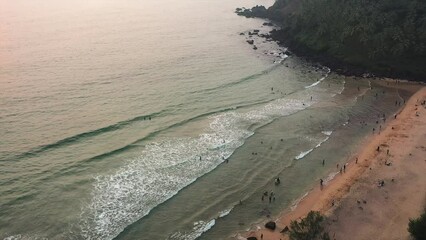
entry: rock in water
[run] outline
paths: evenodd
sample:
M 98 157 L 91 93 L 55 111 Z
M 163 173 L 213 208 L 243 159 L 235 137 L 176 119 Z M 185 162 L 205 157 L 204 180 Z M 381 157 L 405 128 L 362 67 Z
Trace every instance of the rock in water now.
M 265 224 L 265 228 L 273 230 L 277 229 L 276 228 L 276 223 L 272 221 L 270 221 Z
M 257 238 L 255 237 L 248 237 L 247 240 L 257 240 Z

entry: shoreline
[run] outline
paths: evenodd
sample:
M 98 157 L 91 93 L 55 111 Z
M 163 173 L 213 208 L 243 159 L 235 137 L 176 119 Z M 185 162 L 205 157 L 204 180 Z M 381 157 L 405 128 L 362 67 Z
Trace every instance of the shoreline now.
M 240 233 L 238 239 L 250 237 L 257 237 L 258 240 L 263 233 L 264 239 L 288 239 L 288 235 L 279 232 L 289 225 L 292 220 L 296 220 L 305 217 L 310 210 L 319 211 L 333 221 L 328 221 L 329 228 L 333 230 L 334 235 L 339 231 L 332 227 L 336 221 L 340 223 L 342 218 L 345 219 L 345 215 L 340 216 L 337 210 L 342 208 L 342 206 L 351 205 L 348 201 L 355 195 L 350 189 L 359 189 L 378 188 L 373 184 L 367 187 L 363 186 L 357 186 L 361 180 L 374 178 L 379 176 L 381 172 L 377 173 L 375 170 L 382 166 L 386 166 L 388 159 L 396 166 L 397 162 L 401 162 L 407 154 L 401 154 L 402 150 L 408 151 L 418 147 L 417 145 L 426 142 L 425 125 L 415 125 L 412 121 L 419 120 L 426 124 L 426 114 L 425 107 L 419 104 L 426 99 L 426 87 L 422 86 L 409 99 L 405 105 L 397 113 L 397 118 L 387 122 L 380 134 L 376 133 L 367 137 L 361 144 L 356 153 L 350 157 L 346 165 L 346 172 L 339 174 L 338 169 L 336 175 L 320 189 L 319 184 L 302 197 L 294 202 L 298 204 L 292 209 L 295 204 L 293 204 L 282 211 L 276 219 L 277 229 L 273 231 L 255 225 L 251 228 L 258 228 L 244 233 Z M 407 139 L 416 137 L 418 141 L 411 143 L 404 143 L 404 149 L 393 148 L 391 147 L 399 141 L 407 141 Z M 423 207 L 423 203 L 421 203 L 423 196 L 419 196 L 419 200 L 412 206 L 415 210 L 410 213 L 412 214 Z M 387 149 L 391 149 L 391 155 L 385 150 L 376 151 L 378 146 Z M 426 188 L 426 176 L 418 180 L 425 182 L 425 190 Z M 407 228 L 408 220 L 403 226 L 403 230 Z M 396 169 L 396 176 L 403 174 Z M 350 222 L 352 230 L 353 232 L 354 223 Z M 422 150 L 426 151 L 426 146 L 421 146 Z M 369 228 L 378 229 L 379 226 L 373 226 Z M 395 189 L 392 191 L 397 191 L 401 194 L 405 193 Z M 404 192 L 407 189 L 413 189 L 404 186 Z M 400 127 L 407 125 L 411 127 L 408 131 L 408 127 Z M 424 169 L 426 172 L 426 164 L 423 164 Z M 420 116 L 415 116 L 418 111 Z M 357 225 L 363 225 L 358 222 Z M 341 225 L 339 229 L 344 228 Z M 419 98 L 421 101 L 417 102 Z
M 401 72 L 391 70 L 387 71 L 382 71 L 371 69 L 365 66 L 354 65 L 327 54 L 317 52 L 292 40 L 289 36 L 284 33 L 279 23 L 269 20 L 274 23 L 278 28 L 270 31 L 268 36 L 279 45 L 285 48 L 288 48 L 288 52 L 297 56 L 314 65 L 320 65 L 329 67 L 335 73 L 345 76 L 351 76 L 374 79 L 383 78 L 402 79 L 414 82 L 426 82 L 424 76 L 418 75 L 408 74 Z
M 348 77 L 356 77 L 376 80 L 377 79 L 386 78 L 404 80 L 416 83 L 425 83 L 426 81 L 423 76 L 412 75 L 408 75 L 402 72 L 392 71 L 387 71 L 387 72 L 369 69 L 367 67 L 359 66 L 352 64 L 323 53 L 319 53 L 293 41 L 280 29 L 280 24 L 273 20 L 265 18 L 259 18 L 267 21 L 263 24 L 271 24 L 269 26 L 273 26 L 274 28 L 266 34 L 259 34 L 256 32 L 249 31 L 249 35 L 255 35 L 268 41 L 273 41 L 279 46 L 287 50 L 282 51 L 289 56 L 294 55 L 310 64 L 314 66 L 325 66 L 331 69 L 331 72 Z M 254 43 L 248 43 L 252 45 Z
M 412 72 L 393 66 L 384 65 L 380 62 L 375 63 L 374 66 L 368 63 L 363 63 L 359 61 L 351 61 L 343 57 L 350 57 L 350 55 L 338 57 L 323 51 L 315 50 L 309 47 L 297 40 L 290 34 L 283 29 L 285 26 L 281 23 L 282 19 L 271 13 L 273 6 L 266 8 L 263 6 L 256 6 L 250 9 L 237 8 L 235 12 L 238 16 L 243 16 L 247 18 L 258 18 L 266 21 L 263 25 L 274 26 L 276 27 L 264 36 L 271 39 L 281 46 L 288 49 L 288 53 L 293 53 L 304 60 L 313 64 L 313 65 L 318 64 L 329 67 L 335 72 L 341 75 L 348 76 L 352 76 L 370 78 L 383 78 L 404 79 L 416 82 L 426 82 L 424 73 Z M 364 61 L 369 61 L 368 59 L 364 59 Z

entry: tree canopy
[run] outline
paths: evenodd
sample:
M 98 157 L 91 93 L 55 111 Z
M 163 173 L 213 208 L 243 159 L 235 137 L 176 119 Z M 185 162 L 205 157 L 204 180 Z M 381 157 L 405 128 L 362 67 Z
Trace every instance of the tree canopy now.
M 345 62 L 383 73 L 393 73 L 397 72 L 401 75 L 411 76 L 416 78 L 425 80 L 426 76 L 426 1 L 422 0 L 277 0 L 273 6 L 260 14 L 254 14 L 250 16 L 266 17 L 280 23 L 282 30 L 283 41 L 308 48 L 314 52 L 328 55 Z
M 289 234 L 290 240 L 331 240 L 327 232 L 325 232 L 323 225 L 324 217 L 318 212 L 314 211 L 310 211 L 307 216 L 300 221 L 292 221 L 290 224 L 290 229 Z
M 426 239 L 426 207 L 425 207 L 423 212 L 419 218 L 415 219 L 410 219 L 409 221 L 408 230 L 413 238 L 413 239 L 418 240 Z

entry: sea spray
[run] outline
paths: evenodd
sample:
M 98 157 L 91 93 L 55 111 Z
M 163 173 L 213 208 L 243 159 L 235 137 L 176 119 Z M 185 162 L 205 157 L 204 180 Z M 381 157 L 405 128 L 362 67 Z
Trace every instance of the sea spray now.
M 202 234 L 212 228 L 215 224 L 216 221 L 217 220 L 213 219 L 207 222 L 201 221 L 199 221 L 194 223 L 192 231 L 183 233 L 179 232 L 175 233 L 168 238 L 168 240 L 194 240 L 201 236 Z
M 224 157 L 228 157 L 250 137 L 254 132 L 247 129 L 254 125 L 264 125 L 276 118 L 294 113 L 309 107 L 314 101 L 305 104 L 299 99 L 278 99 L 250 111 L 241 113 L 233 110 L 210 117 L 210 126 L 205 133 L 193 138 L 179 138 L 169 139 L 159 142 L 148 144 L 140 158 L 132 160 L 126 165 L 110 175 L 95 177 L 94 181 L 91 201 L 82 210 L 81 229 L 83 237 L 89 239 L 112 239 L 120 233 L 128 225 L 147 215 L 152 209 L 176 194 L 183 188 L 193 182 L 199 177 L 209 172 L 223 162 Z
M 327 137 L 318 142 L 314 147 L 305 151 L 303 151 L 294 158 L 297 160 L 299 160 L 303 158 L 317 148 L 318 148 L 325 142 L 329 139 L 332 133 L 332 131 L 322 131 L 323 134 L 327 136 Z
M 315 82 L 308 86 L 305 86 L 305 88 L 309 88 L 313 87 L 317 85 L 327 78 L 329 74 L 331 71 L 332 70 L 326 67 L 322 68 L 325 70 L 326 70 L 326 74 Z
M 183 232 L 177 232 L 171 235 L 168 239 L 171 240 L 193 240 L 199 237 L 204 233 L 211 229 L 215 224 L 217 219 L 223 218 L 224 217 L 228 215 L 233 209 L 233 207 L 224 210 L 219 212 L 218 216 L 208 221 L 198 221 L 193 224 L 193 227 L 191 231 Z

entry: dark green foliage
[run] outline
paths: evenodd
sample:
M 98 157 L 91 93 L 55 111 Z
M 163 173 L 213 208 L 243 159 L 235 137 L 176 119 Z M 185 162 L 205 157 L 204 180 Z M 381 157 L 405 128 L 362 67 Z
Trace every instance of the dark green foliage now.
M 293 220 L 290 224 L 290 228 L 289 235 L 291 240 L 330 240 L 329 234 L 324 231 L 323 223 L 324 217 L 318 212 L 314 211 L 310 211 L 306 217 L 299 222 Z
M 338 0 L 301 0 L 300 12 L 296 15 L 284 18 L 288 21 L 285 24 L 299 39 L 311 47 L 321 50 L 326 50 L 337 53 L 351 52 L 350 48 L 355 46 L 362 47 L 361 55 L 373 59 L 378 59 L 384 57 L 426 56 L 426 4 L 424 1 L 410 0 L 348 0 L 344 1 Z M 324 43 L 324 46 L 317 42 Z
M 348 63 L 384 72 L 393 72 L 397 71 L 426 78 L 426 1 L 422 0 L 277 0 L 275 4 L 267 10 L 267 17 L 281 23 L 287 40 L 310 49 L 315 52 L 328 55 Z
M 247 18 L 253 17 L 266 18 L 267 16 L 267 9 L 263 6 L 259 6 L 257 5 L 251 9 L 247 9 L 237 8 L 235 12 L 239 15 L 242 16 L 249 17 Z
M 426 238 L 426 209 L 425 207 L 424 211 L 420 217 L 416 219 L 410 219 L 408 226 L 408 230 L 413 238 L 417 240 L 425 240 Z

